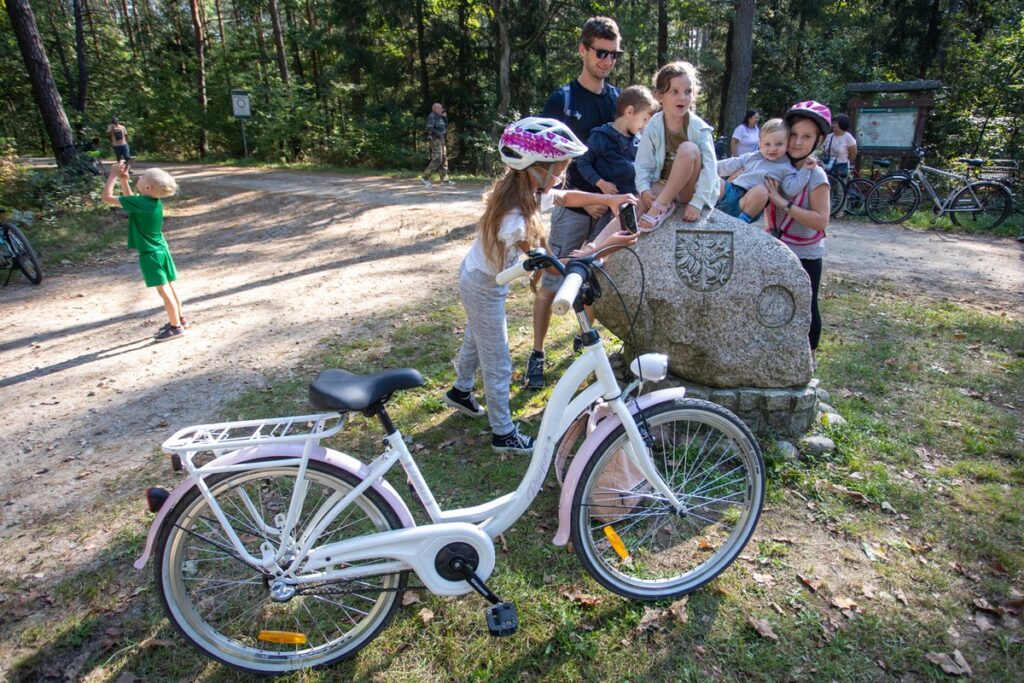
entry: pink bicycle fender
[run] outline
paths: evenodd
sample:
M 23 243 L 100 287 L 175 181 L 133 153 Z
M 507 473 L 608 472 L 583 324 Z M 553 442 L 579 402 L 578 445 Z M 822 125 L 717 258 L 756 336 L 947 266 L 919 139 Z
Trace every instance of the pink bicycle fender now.
M 251 447 L 242 449 L 214 459 L 210 464 L 221 465 L 234 465 L 256 459 L 290 457 L 297 459 L 301 457 L 304 447 L 301 443 Z M 190 475 L 182 481 L 170 494 L 153 521 L 142 556 L 134 563 L 134 567 L 141 570 L 147 563 L 159 532 L 166 517 L 188 490 L 196 486 L 194 481 Z M 368 467 L 357 459 L 342 453 L 317 446 L 312 449 L 310 459 L 323 462 L 348 472 L 362 479 L 368 474 Z M 412 527 L 416 525 L 411 513 L 404 501 L 393 487 L 383 478 L 371 485 L 394 511 L 404 527 Z
M 621 421 L 615 414 L 609 414 L 586 439 L 573 458 L 562 485 L 559 503 L 559 526 L 552 542 L 558 546 L 563 546 L 569 541 L 571 520 L 571 504 L 576 487 L 584 468 L 592 457 L 596 449 L 613 430 L 620 425 Z M 659 403 L 684 398 L 686 388 L 680 387 L 657 391 L 643 395 L 634 403 L 629 404 L 632 414 Z

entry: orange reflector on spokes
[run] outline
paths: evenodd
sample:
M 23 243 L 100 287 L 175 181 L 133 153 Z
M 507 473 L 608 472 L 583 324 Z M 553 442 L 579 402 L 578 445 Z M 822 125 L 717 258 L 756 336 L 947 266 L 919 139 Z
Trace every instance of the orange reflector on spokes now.
M 307 643 L 307 639 L 304 634 L 296 632 L 263 630 L 259 632 L 258 640 L 268 642 L 284 644 L 292 644 L 301 645 Z
M 623 562 L 629 560 L 629 554 L 627 549 L 620 537 L 610 525 L 606 525 L 604 528 L 604 532 L 612 547 L 619 556 Z

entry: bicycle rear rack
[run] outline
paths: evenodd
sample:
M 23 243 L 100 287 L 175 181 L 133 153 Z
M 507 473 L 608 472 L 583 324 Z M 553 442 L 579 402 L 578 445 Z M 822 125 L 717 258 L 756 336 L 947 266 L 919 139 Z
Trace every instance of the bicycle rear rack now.
M 304 443 L 311 440 L 317 441 L 335 435 L 344 425 L 344 416 L 335 412 L 308 415 L 197 425 L 181 429 L 163 443 L 162 448 L 166 452 L 184 456 L 202 451 L 212 451 L 216 457 L 226 452 L 248 447 L 282 443 Z

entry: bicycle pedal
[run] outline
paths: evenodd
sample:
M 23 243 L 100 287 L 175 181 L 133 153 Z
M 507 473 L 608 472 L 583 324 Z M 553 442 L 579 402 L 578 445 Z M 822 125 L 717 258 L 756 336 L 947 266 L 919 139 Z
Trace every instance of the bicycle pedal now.
M 513 635 L 517 632 L 519 623 L 516 607 L 512 603 L 506 602 L 502 602 L 490 606 L 487 610 L 487 624 L 490 635 L 497 637 L 504 637 Z

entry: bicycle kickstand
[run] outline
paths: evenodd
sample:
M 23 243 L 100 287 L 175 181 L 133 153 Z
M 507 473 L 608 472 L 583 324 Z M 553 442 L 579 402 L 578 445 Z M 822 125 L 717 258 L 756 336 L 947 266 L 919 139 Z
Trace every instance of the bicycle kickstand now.
M 519 623 L 517 610 L 513 603 L 502 601 L 475 572 L 476 554 L 472 547 L 461 543 L 456 543 L 445 547 L 439 554 L 435 563 L 440 573 L 447 578 L 459 577 L 468 582 L 473 589 L 492 604 L 486 611 L 487 624 L 490 635 L 498 637 L 512 636 L 517 632 Z

